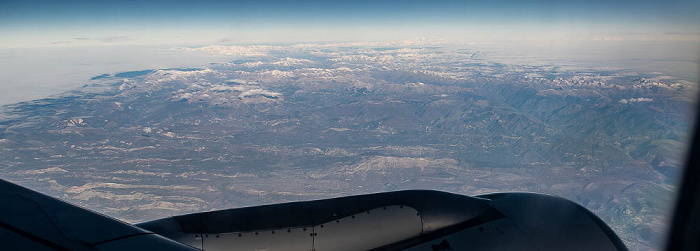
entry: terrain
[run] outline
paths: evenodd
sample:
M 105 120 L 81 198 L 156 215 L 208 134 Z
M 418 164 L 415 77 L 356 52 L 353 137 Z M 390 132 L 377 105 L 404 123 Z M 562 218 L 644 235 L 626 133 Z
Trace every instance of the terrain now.
M 135 222 L 191 212 L 407 189 L 434 189 L 468 195 L 510 191 L 522 191 L 555 194 L 582 204 L 610 224 L 633 250 L 653 249 L 661 246 L 688 137 L 697 84 L 662 74 L 548 64 L 504 63 L 489 59 L 488 54 L 468 48 L 373 44 L 301 44 L 285 46 L 257 45 L 210 46 L 180 50 L 232 55 L 237 59 L 203 68 L 155 69 L 98 75 L 78 89 L 55 97 L 3 106 L 0 124 L 0 177 L 126 221 Z

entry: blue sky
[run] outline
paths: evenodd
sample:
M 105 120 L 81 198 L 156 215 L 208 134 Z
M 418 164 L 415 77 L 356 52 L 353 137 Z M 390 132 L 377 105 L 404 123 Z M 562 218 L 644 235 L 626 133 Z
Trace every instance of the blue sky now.
M 700 1 L 685 1 L 532 1 L 333 1 L 61 1 L 27 1 L 1 0 L 0 5 L 0 47 L 26 47 L 137 44 L 191 44 L 308 42 L 339 41 L 379 41 L 408 39 L 421 36 L 448 39 L 477 40 L 598 39 L 608 37 L 632 39 L 697 39 L 700 32 Z

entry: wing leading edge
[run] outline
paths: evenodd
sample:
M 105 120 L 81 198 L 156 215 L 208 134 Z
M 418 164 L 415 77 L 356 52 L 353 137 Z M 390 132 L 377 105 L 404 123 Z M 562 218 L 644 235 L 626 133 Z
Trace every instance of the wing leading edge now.
M 0 179 L 0 244 L 3 250 L 150 250 L 174 250 L 191 251 L 195 249 L 129 224 L 64 202 Z

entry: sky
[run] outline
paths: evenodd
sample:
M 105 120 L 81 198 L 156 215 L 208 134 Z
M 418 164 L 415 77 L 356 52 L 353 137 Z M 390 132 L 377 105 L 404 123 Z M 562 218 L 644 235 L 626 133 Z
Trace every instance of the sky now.
M 692 0 L 666 1 L 562 1 L 540 0 L 508 1 L 499 0 L 489 1 L 386 1 L 382 0 L 364 1 L 271 1 L 267 0 L 249 1 L 118 1 L 84 0 L 62 1 L 1 0 L 0 5 L 0 48 L 88 46 L 93 45 L 127 45 L 180 44 L 184 45 L 357 41 L 392 41 L 423 37 L 458 40 L 470 42 L 495 41 L 520 41 L 621 40 L 697 40 L 700 35 L 700 2 Z
M 243 44 L 274 44 L 400 41 L 422 39 L 466 45 L 470 48 L 494 51 L 507 61 L 518 60 L 584 60 L 594 66 L 607 62 L 634 69 L 659 71 L 697 83 L 700 61 L 700 0 L 638 1 L 623 0 L 619 1 L 598 0 L 576 1 L 528 0 L 515 1 L 497 0 L 426 1 L 376 0 L 333 1 L 319 0 L 293 1 L 258 0 L 250 1 L 218 1 L 212 0 L 190 1 L 173 0 L 169 1 L 37 0 L 0 0 L 0 101 L 0 105 L 36 99 L 62 93 L 80 87 L 92 77 L 100 74 L 134 70 L 204 66 L 208 63 L 227 60 L 210 55 L 179 53 L 172 48 Z

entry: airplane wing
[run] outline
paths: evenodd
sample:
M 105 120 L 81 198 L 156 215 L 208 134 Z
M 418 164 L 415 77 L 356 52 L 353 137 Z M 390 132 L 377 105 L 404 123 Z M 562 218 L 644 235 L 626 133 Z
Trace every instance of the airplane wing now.
M 278 204 L 183 215 L 137 224 L 141 227 L 177 241 L 205 250 L 309 250 L 320 251 L 367 250 L 386 251 L 393 250 L 430 251 L 465 250 L 627 250 L 622 241 L 602 220 L 581 206 L 565 199 L 547 195 L 524 193 L 503 193 L 471 197 L 435 191 L 417 191 L 413 190 L 344 197 L 324 200 Z
M 191 251 L 196 249 L 169 239 L 132 225 L 85 209 L 80 208 L 59 200 L 2 180 L 0 180 L 0 249 L 5 250 L 147 250 L 151 251 L 160 250 L 174 250 Z
M 590 211 L 568 200 L 548 195 L 521 193 L 503 193 L 471 197 L 442 192 L 415 190 L 371 194 L 312 201 L 277 204 L 175 216 L 133 225 L 81 208 L 0 179 L 0 244 L 3 250 L 238 250 L 306 250 L 321 251 L 366 250 L 381 251 L 408 250 L 412 251 L 489 250 L 628 250 L 611 229 Z

